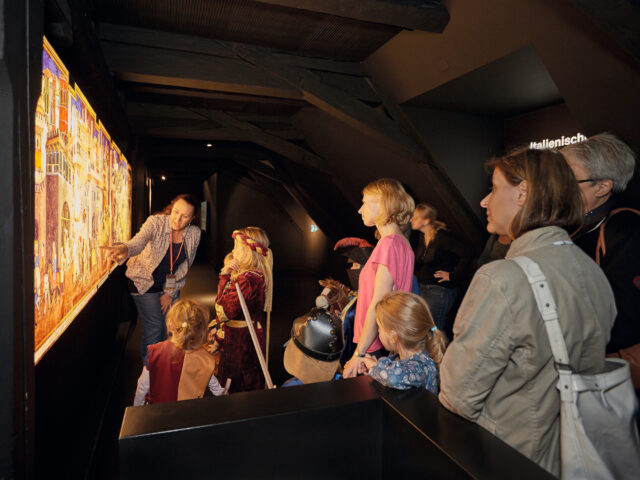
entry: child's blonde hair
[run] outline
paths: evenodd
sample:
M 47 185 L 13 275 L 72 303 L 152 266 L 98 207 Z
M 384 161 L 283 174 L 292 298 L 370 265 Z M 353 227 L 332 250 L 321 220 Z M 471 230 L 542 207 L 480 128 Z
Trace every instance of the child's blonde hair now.
M 375 223 L 385 225 L 392 222 L 401 225 L 408 223 L 414 210 L 415 203 L 412 197 L 408 195 L 401 183 L 394 179 L 386 178 L 382 178 L 368 184 L 362 191 L 362 194 L 380 196 L 381 211 L 379 217 L 375 219 Z
M 384 296 L 375 307 L 376 319 L 385 330 L 395 332 L 401 345 L 408 350 L 417 351 L 426 351 L 437 366 L 441 363 L 447 344 L 447 338 L 441 330 L 435 329 L 435 325 L 427 304 L 421 297 L 412 293 L 397 291 L 393 291 Z
M 264 276 L 265 282 L 265 301 L 264 312 L 271 312 L 273 287 L 273 255 L 272 251 L 269 247 L 270 243 L 267 234 L 262 228 L 249 226 L 244 228 L 235 230 L 232 235 L 234 239 L 234 247 L 238 247 L 237 254 L 232 257 L 239 263 L 239 270 L 234 272 L 231 276 L 233 280 L 240 274 L 250 270 L 260 270 Z
M 204 343 L 206 339 L 208 319 L 208 312 L 204 307 L 194 300 L 188 299 L 179 300 L 171 306 L 166 316 L 166 322 L 169 332 L 171 332 L 171 341 L 178 347 L 184 350 L 192 350 L 198 348 Z

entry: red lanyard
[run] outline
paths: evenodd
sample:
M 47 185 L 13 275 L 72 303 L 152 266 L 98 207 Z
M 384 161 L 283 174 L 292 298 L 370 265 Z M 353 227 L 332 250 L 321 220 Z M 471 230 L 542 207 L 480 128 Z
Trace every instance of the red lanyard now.
M 172 237 L 172 232 L 170 232 L 170 274 L 173 274 L 173 267 L 174 261 L 172 251 L 172 244 L 173 246 Z M 176 257 L 175 261 L 177 261 L 180 255 L 182 248 L 184 244 L 184 236 L 183 234 L 183 239 L 180 248 Z

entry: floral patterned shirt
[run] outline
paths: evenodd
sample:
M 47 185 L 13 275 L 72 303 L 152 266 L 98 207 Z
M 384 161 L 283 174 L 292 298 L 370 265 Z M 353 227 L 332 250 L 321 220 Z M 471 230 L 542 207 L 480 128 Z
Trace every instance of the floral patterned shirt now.
M 429 355 L 425 352 L 421 352 L 403 360 L 398 359 L 398 355 L 394 354 L 388 357 L 383 357 L 378 360 L 377 364 L 369 369 L 369 375 L 382 384 L 389 387 L 402 390 L 412 388 L 410 387 L 425 388 L 435 394 L 438 394 L 438 372 L 435 364 Z

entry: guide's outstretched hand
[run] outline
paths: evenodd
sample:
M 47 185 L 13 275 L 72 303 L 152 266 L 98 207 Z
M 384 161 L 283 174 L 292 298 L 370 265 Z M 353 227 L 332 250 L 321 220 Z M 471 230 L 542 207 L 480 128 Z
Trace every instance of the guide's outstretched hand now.
M 128 247 L 124 244 L 117 244 L 119 245 L 105 246 L 98 246 L 104 252 L 106 252 L 106 256 L 107 260 L 111 261 L 118 264 L 122 264 L 128 256 Z

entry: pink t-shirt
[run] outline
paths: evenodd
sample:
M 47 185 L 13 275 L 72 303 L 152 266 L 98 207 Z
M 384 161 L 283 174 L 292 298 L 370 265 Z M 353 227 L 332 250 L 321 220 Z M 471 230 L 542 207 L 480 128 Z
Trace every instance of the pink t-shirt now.
M 358 297 L 354 322 L 354 342 L 358 343 L 365 322 L 367 311 L 373 297 L 376 271 L 379 264 L 385 265 L 393 278 L 394 284 L 393 290 L 411 292 L 414 267 L 414 254 L 408 242 L 400 235 L 392 234 L 382 238 L 378 242 L 367 262 L 361 271 L 359 276 Z M 377 336 L 367 351 L 372 352 L 384 347 Z

